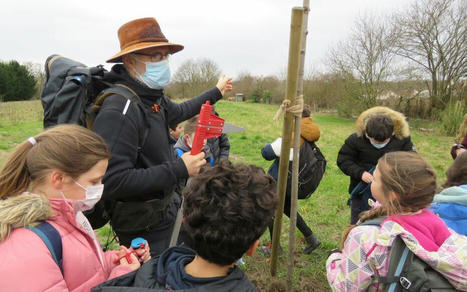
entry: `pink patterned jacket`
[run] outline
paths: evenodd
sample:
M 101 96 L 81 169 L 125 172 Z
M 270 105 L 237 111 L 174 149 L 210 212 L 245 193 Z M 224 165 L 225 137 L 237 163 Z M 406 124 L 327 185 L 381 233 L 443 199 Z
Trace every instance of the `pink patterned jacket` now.
M 424 210 L 417 215 L 392 216 L 383 221 L 380 228 L 376 226 L 358 226 L 352 229 L 346 240 L 342 251 L 331 254 L 326 263 L 328 281 L 333 291 L 382 291 L 382 285 L 377 282 L 377 276 L 386 276 L 388 268 L 388 263 L 390 249 L 395 238 L 400 235 L 410 250 L 449 280 L 456 288 L 462 291 L 467 291 L 467 237 L 456 233 L 447 227 L 442 220 L 428 210 Z

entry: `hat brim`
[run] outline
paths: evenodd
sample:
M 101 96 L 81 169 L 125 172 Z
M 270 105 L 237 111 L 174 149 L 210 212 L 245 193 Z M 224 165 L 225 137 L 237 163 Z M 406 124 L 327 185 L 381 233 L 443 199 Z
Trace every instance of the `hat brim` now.
M 184 47 L 183 45 L 170 43 L 166 42 L 142 42 L 127 47 L 116 54 L 106 61 L 108 63 L 117 63 L 122 62 L 122 57 L 127 54 L 147 49 L 151 48 L 160 47 L 168 47 L 170 52 L 168 53 L 173 54 L 183 49 Z

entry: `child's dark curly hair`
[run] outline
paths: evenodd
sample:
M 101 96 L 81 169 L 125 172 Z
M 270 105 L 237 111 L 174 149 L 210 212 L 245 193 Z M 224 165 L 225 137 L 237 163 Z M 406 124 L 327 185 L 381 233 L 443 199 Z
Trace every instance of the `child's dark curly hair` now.
M 189 244 L 199 256 L 208 261 L 220 265 L 230 265 L 240 258 L 264 232 L 271 220 L 277 203 L 276 194 L 276 184 L 273 178 L 265 173 L 262 168 L 252 165 L 238 164 L 234 165 L 229 161 L 221 161 L 217 166 L 202 169 L 201 173 L 192 180 L 183 192 L 185 199 L 184 207 L 185 229 L 189 238 Z

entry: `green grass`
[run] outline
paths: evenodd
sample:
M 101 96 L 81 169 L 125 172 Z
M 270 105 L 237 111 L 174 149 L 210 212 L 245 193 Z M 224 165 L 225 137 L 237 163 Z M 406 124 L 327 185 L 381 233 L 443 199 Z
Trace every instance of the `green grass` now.
M 299 212 L 322 241 L 322 245 L 310 255 L 301 254 L 304 245 L 301 241 L 301 234 L 297 232 L 295 277 L 294 282 L 297 291 L 329 291 L 325 271 L 325 261 L 330 250 L 338 246 L 341 232 L 349 221 L 349 208 L 345 205 L 348 198 L 347 191 L 349 180 L 338 168 L 336 164 L 337 153 L 344 141 L 354 130 L 354 120 L 340 118 L 335 116 L 316 113 L 312 115 L 314 121 L 319 125 L 321 132 L 321 137 L 317 144 L 321 149 L 328 162 L 326 173 L 316 192 L 307 200 L 299 201 L 298 206 Z M 261 148 L 281 135 L 282 129 L 282 123 L 275 123 L 272 119 L 279 106 L 260 104 L 222 101 L 216 104 L 216 109 L 223 118 L 227 121 L 245 128 L 245 132 L 229 134 L 231 146 L 231 160 L 260 166 L 267 170 L 272 162 L 263 160 L 260 152 Z M 452 161 L 449 152 L 453 137 L 435 135 L 438 131 L 435 123 L 422 123 L 417 119 L 412 126 L 412 139 L 419 153 L 435 167 L 438 177 L 438 183 L 442 183 L 445 178 L 445 171 Z M 280 258 L 278 268 L 278 280 L 272 279 L 269 275 L 269 264 L 266 257 L 259 252 L 252 257 L 245 257 L 246 264 L 244 268 L 249 276 L 261 290 L 269 290 L 272 286 L 283 287 L 286 275 L 289 220 L 284 215 L 281 242 L 286 254 Z M 0 166 L 5 158 L 5 153 L 9 153 L 14 146 L 41 130 L 41 121 L 31 121 L 18 123 L 13 123 L 0 119 Z M 105 243 L 109 230 L 107 226 L 98 231 L 101 242 Z M 261 244 L 265 244 L 270 239 L 267 231 L 261 238 Z M 33 102 L 25 105 L 31 108 L 39 104 Z M 417 128 L 425 128 L 419 132 Z

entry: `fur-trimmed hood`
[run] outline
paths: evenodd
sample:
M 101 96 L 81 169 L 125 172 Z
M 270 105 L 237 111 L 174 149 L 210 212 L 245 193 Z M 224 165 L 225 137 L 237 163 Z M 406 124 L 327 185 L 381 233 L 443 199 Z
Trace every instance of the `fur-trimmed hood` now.
M 405 116 L 401 113 L 391 109 L 387 107 L 380 106 L 376 106 L 365 111 L 361 113 L 357 119 L 356 124 L 356 131 L 359 138 L 365 134 L 365 130 L 368 120 L 373 116 L 380 114 L 384 114 L 389 116 L 393 120 L 394 126 L 394 136 L 399 139 L 402 139 L 410 136 L 410 131 L 408 123 Z
M 53 213 L 49 200 L 44 196 L 34 194 L 27 192 L 21 193 L 23 194 L 8 197 L 0 201 L 0 242 L 6 239 L 14 229 L 37 223 L 52 217 Z

